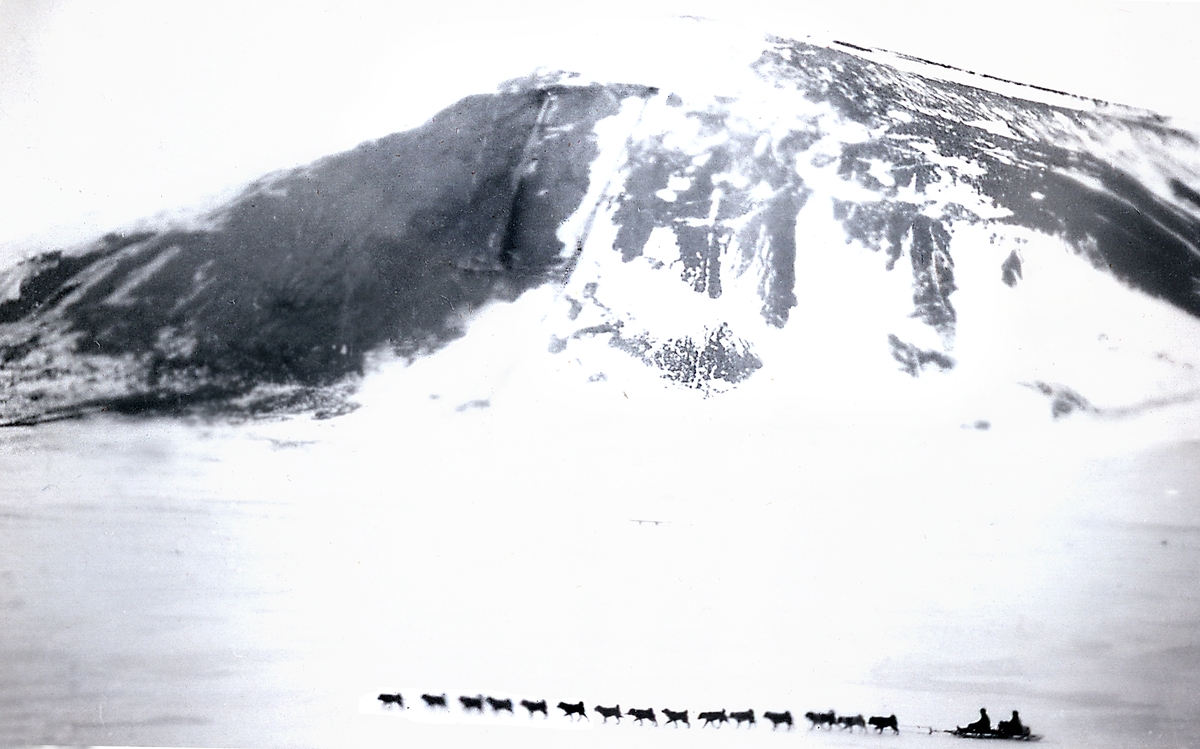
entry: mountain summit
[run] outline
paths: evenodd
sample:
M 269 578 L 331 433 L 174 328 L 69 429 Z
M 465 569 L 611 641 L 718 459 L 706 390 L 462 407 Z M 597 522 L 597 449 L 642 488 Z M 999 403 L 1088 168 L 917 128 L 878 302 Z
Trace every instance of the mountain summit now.
M 544 321 L 548 353 L 573 362 L 587 381 L 606 379 L 612 357 L 639 363 L 651 377 L 710 396 L 770 373 L 867 368 L 884 378 L 922 378 L 985 370 L 1048 402 L 1054 418 L 1081 410 L 1115 412 L 1192 397 L 1200 388 L 1189 353 L 1163 344 L 1200 319 L 1200 146 L 1195 136 L 1152 114 L 1049 92 L 955 81 L 936 66 L 839 43 L 821 45 L 768 37 L 737 91 L 679 92 L 657 80 L 638 85 L 597 83 L 567 74 L 534 76 L 458 102 L 415 128 L 256 182 L 199 228 L 114 232 L 87 246 L 46 253 L 23 262 L 0 276 L 0 422 L 20 425 L 93 411 L 343 414 L 371 353 L 387 350 L 410 360 L 431 355 L 466 334 L 477 311 L 547 285 L 556 290 Z M 1119 348 L 1137 372 L 1118 384 L 1097 375 Z M 1114 331 L 1139 314 L 1157 328 L 1139 341 Z

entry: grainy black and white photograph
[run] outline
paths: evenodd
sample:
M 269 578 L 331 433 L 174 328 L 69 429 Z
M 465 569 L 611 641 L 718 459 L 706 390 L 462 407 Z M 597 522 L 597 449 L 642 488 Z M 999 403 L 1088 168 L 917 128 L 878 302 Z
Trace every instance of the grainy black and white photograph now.
M 1003 742 L 1109 749 L 1200 746 L 1200 3 L 1102 1 L 1017 3 L 616 0 L 607 4 L 0 1 L 0 744 L 41 746 L 752 749 L 964 749 Z

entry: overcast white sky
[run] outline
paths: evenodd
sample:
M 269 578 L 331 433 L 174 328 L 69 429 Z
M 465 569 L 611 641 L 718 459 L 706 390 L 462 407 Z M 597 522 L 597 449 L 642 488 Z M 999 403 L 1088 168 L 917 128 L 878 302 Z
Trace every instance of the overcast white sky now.
M 526 73 L 539 64 L 560 68 L 592 59 L 612 62 L 653 44 L 656 23 L 684 12 L 791 37 L 828 37 L 900 51 L 1003 77 L 1171 113 L 1200 123 L 1200 100 L 1194 94 L 1200 63 L 1200 2 L 1049 2 L 1027 3 L 726 0 L 618 0 L 606 3 L 572 4 L 547 0 L 496 5 L 455 0 L 421 3 L 336 2 L 180 3 L 0 0 L 0 264 L 55 244 L 81 240 L 156 212 L 194 204 L 271 169 L 294 165 L 415 124 L 464 93 L 491 90 L 497 80 Z

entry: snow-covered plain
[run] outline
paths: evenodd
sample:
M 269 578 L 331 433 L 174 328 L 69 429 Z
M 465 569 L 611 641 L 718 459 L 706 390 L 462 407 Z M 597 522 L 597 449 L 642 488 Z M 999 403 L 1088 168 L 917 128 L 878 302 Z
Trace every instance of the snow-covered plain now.
M 965 430 L 947 423 L 882 426 L 782 407 L 768 412 L 611 393 L 586 400 L 542 390 L 535 403 L 496 397 L 490 408 L 456 412 L 425 396 L 392 408 L 384 430 L 376 408 L 331 421 L 232 426 L 107 419 L 53 424 L 5 432 L 6 663 L 5 724 L 12 737 L 57 743 L 305 745 L 415 741 L 437 745 L 590 742 L 854 745 L 881 739 L 718 731 L 595 726 L 577 733 L 524 730 L 525 718 L 414 723 L 364 706 L 364 697 L 401 689 L 456 694 L 517 694 L 557 701 L 678 709 L 835 710 L 900 716 L 906 746 L 918 740 L 912 726 L 964 723 L 982 703 L 996 713 L 1015 708 L 1056 746 L 1160 746 L 1186 742 L 1194 681 L 1196 551 L 1195 439 L 1135 450 L 1117 424 L 1065 422 L 1046 429 Z

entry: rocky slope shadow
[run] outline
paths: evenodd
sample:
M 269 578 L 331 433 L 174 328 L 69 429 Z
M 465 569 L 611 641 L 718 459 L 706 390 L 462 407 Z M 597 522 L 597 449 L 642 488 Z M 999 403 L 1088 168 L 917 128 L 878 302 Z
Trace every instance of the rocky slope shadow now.
M 311 410 L 321 417 L 353 408 L 347 397 L 368 353 L 385 345 L 410 358 L 432 351 L 461 335 L 465 315 L 492 300 L 510 300 L 528 289 L 560 277 L 565 251 L 555 232 L 585 195 L 595 146 L 593 124 L 619 110 L 622 99 L 649 94 L 640 87 L 546 84 L 524 81 L 493 94 L 467 97 L 412 131 L 392 135 L 304 167 L 260 180 L 215 216 L 212 230 L 175 230 L 109 235 L 82 250 L 50 252 L 22 263 L 0 279 L 0 422 L 18 425 L 94 411 L 248 414 Z

